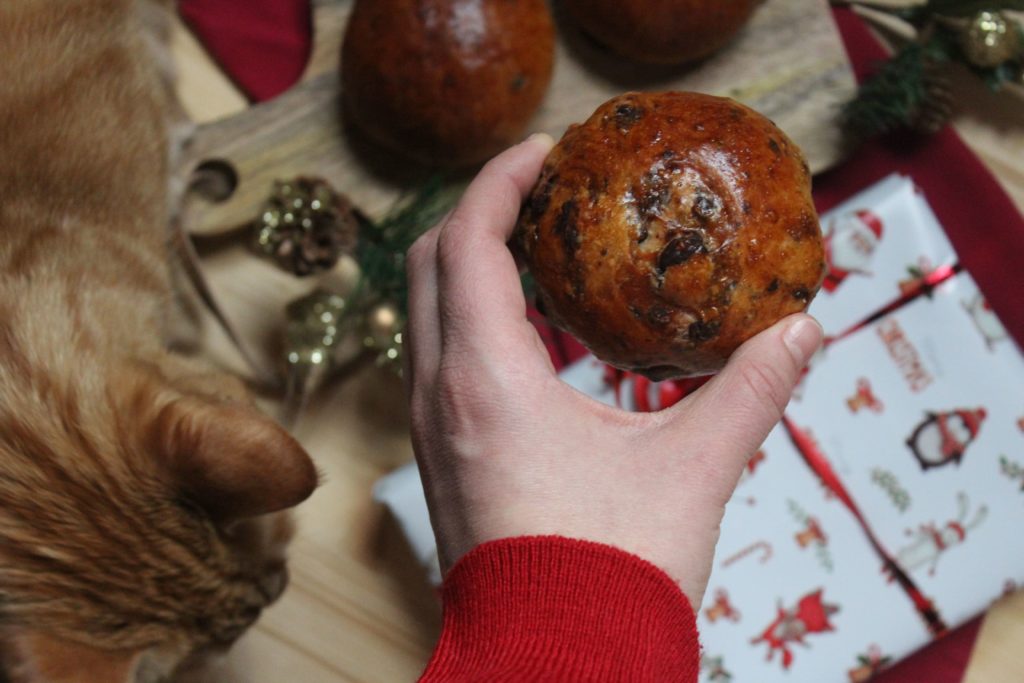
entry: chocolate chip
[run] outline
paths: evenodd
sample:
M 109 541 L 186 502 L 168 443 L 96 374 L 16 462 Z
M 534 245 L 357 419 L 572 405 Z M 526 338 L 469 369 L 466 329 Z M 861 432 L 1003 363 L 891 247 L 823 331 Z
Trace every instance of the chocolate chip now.
M 555 222 L 554 231 L 562 240 L 566 254 L 570 259 L 574 256 L 579 244 L 579 237 L 577 225 L 578 213 L 578 207 L 575 199 L 570 199 L 563 203 Z
M 578 268 L 573 270 L 570 278 L 572 287 L 573 297 L 576 301 L 580 301 L 584 298 L 585 288 L 585 280 L 582 272 Z
M 806 302 L 809 298 L 809 291 L 805 288 L 801 287 L 793 290 L 792 295 L 795 299 Z
M 768 143 L 769 147 L 773 153 L 777 156 L 781 156 L 781 149 L 778 143 L 774 138 L 770 138 Z
M 645 183 L 642 195 L 640 201 L 640 211 L 648 217 L 659 213 L 669 201 L 671 194 L 671 189 L 665 180 L 656 176 L 651 176 L 650 181 Z
M 655 305 L 650 308 L 647 313 L 647 318 L 650 323 L 661 326 L 668 324 L 671 318 L 669 310 L 663 306 Z
M 777 291 L 780 285 L 778 278 L 774 278 L 769 284 L 766 290 L 771 293 Z
M 698 320 L 690 324 L 688 328 L 688 336 L 690 341 L 698 343 L 708 341 L 718 334 L 719 324 L 716 322 L 707 322 L 702 320 Z
M 808 212 L 802 213 L 798 222 L 791 224 L 787 227 L 787 233 L 794 241 L 800 241 L 817 237 L 820 233 L 820 227 L 815 217 Z
M 686 230 L 679 236 L 674 238 L 667 243 L 659 255 L 657 266 L 659 272 L 663 272 L 673 266 L 684 263 L 697 253 L 707 253 L 703 241 L 703 236 L 700 230 Z
M 720 204 L 717 198 L 703 194 L 698 194 L 695 199 L 693 204 L 692 211 L 694 217 L 703 222 L 715 218 L 720 208 Z
M 526 213 L 530 222 L 536 223 L 547 210 L 550 204 L 551 195 L 558 178 L 558 174 L 552 174 L 548 177 L 541 180 L 540 184 L 534 189 L 529 198 L 526 207 Z
M 644 110 L 633 105 L 624 103 L 619 105 L 616 109 L 615 116 L 617 124 L 622 131 L 628 131 L 638 121 L 644 116 Z

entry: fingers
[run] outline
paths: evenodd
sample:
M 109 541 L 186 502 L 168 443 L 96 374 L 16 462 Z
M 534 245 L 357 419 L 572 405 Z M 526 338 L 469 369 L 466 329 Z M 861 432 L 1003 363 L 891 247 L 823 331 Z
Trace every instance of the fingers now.
M 696 434 L 700 435 L 700 456 L 712 459 L 716 467 L 738 474 L 747 458 L 757 450 L 780 419 L 806 364 L 821 345 L 823 336 L 821 326 L 810 316 L 799 314 L 787 318 L 749 340 L 735 352 L 724 369 L 687 401 L 666 412 L 665 430 L 674 436 L 681 437 L 680 431 L 685 431 L 691 442 Z
M 468 188 L 458 206 L 440 232 L 437 243 L 438 291 L 442 328 L 442 343 L 480 343 L 514 356 L 535 355 L 535 346 L 529 338 L 534 332 L 525 319 L 526 305 L 515 260 L 506 244 L 513 232 L 522 203 L 536 180 L 552 142 L 550 137 L 542 134 L 508 150 L 488 163 Z
M 438 300 L 437 247 L 440 225 L 423 234 L 412 246 L 407 253 L 406 268 L 408 287 L 408 315 L 405 344 L 408 352 L 403 354 L 406 365 L 405 377 L 410 387 L 435 374 L 439 363 L 441 348 L 441 337 Z

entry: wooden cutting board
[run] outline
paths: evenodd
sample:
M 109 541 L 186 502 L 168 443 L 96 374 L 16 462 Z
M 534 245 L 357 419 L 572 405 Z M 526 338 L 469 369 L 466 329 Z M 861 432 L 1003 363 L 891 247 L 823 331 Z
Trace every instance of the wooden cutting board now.
M 547 98 L 529 128 L 559 137 L 569 124 L 584 120 L 605 100 L 629 90 L 693 90 L 734 97 L 770 117 L 802 147 L 814 172 L 832 166 L 840 157 L 839 135 L 834 122 L 838 107 L 852 95 L 856 84 L 826 0 L 766 0 L 736 40 L 725 50 L 696 67 L 672 68 L 640 66 L 618 59 L 584 37 L 566 17 L 558 16 L 559 39 L 554 77 Z M 202 165 L 231 175 L 234 192 L 222 202 L 197 204 L 190 213 L 189 230 L 197 234 L 216 234 L 252 219 L 275 179 L 302 174 L 323 176 L 371 215 L 382 213 L 401 192 L 425 177 L 422 169 L 399 166 L 361 141 L 358 132 L 348 130 L 341 116 L 339 76 L 340 49 L 351 0 L 319 0 L 314 3 L 314 47 L 308 68 L 301 82 L 284 95 L 224 120 L 200 126 L 190 141 L 180 172 L 186 178 Z

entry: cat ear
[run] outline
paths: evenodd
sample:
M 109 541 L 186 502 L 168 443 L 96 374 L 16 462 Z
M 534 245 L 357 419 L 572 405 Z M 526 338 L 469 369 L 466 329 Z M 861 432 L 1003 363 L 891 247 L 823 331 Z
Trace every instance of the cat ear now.
M 5 645 L 10 654 L 9 673 L 12 683 L 131 683 L 142 654 L 137 651 L 128 652 L 124 651 L 114 652 L 104 651 L 32 631 L 6 634 Z
M 270 418 L 249 407 L 218 404 L 190 397 L 180 399 L 162 408 L 154 421 L 152 433 L 178 487 L 209 514 L 219 520 L 239 519 L 282 510 L 296 505 L 311 495 L 318 482 L 318 474 L 309 456 L 296 440 Z

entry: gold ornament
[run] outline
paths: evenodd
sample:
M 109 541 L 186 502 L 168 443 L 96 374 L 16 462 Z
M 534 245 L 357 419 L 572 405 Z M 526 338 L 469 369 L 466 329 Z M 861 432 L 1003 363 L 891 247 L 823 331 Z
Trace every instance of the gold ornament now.
M 974 66 L 982 68 L 994 68 L 1016 57 L 1021 51 L 1021 39 L 1019 27 L 1002 13 L 994 11 L 981 11 L 975 15 L 961 35 L 961 47 L 966 57 Z
M 389 367 L 401 375 L 402 357 L 402 340 L 405 321 L 397 307 L 392 302 L 380 302 L 369 309 L 366 314 L 364 323 L 365 327 L 364 346 L 377 352 L 377 365 L 384 367 Z
M 321 290 L 316 290 L 310 294 L 289 304 L 286 310 L 288 320 L 285 333 L 285 360 L 292 368 L 323 368 L 330 364 L 334 347 L 349 331 L 349 327 L 345 324 L 348 318 L 346 300 L 341 296 Z
M 276 181 L 271 195 L 261 208 L 255 223 L 255 247 L 258 252 L 272 259 L 283 269 L 299 276 L 307 275 L 332 268 L 343 253 L 351 253 L 354 249 L 359 227 L 358 213 L 343 196 L 335 192 L 325 181 L 315 178 L 299 177 L 289 181 Z

